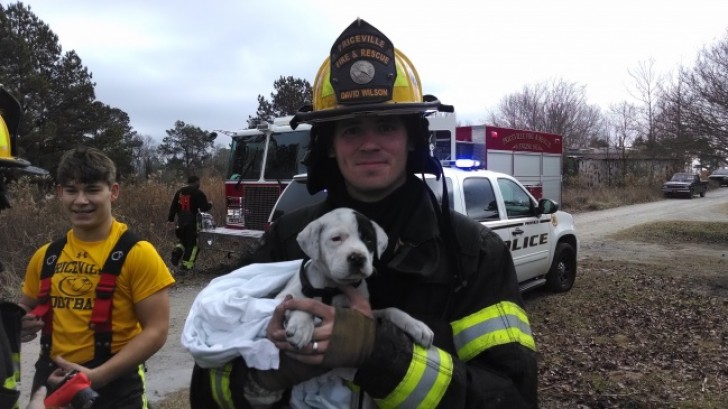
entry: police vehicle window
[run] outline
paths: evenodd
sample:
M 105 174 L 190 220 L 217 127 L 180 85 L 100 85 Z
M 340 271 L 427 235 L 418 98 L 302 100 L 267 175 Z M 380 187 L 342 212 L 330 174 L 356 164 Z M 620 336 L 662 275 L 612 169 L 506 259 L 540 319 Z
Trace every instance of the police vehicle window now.
M 489 179 L 477 177 L 469 177 L 464 180 L 463 185 L 463 189 L 466 211 L 468 216 L 473 219 L 480 222 L 499 218 L 498 209 L 492 186 Z
M 427 186 L 432 190 L 436 197 L 439 203 L 441 203 L 442 193 L 442 180 L 438 180 L 433 176 L 428 175 L 425 179 Z M 453 196 L 452 179 L 445 177 L 448 192 L 448 196 L 449 202 L 452 208 L 453 200 Z
M 265 145 L 265 135 L 260 134 L 258 135 L 251 135 L 234 138 L 231 145 L 231 153 L 228 171 L 227 179 L 258 180 L 260 177 L 260 171 L 261 171 Z
M 327 195 L 326 191 L 321 191 L 314 195 L 310 195 L 307 189 L 305 179 L 303 180 L 293 180 L 285 189 L 282 193 L 271 214 L 270 221 L 273 222 L 284 214 L 291 212 L 300 208 L 319 203 L 324 201 Z
M 528 216 L 532 215 L 532 208 L 533 204 L 530 197 L 525 189 L 508 179 L 499 178 L 498 182 L 504 201 L 508 218 L 514 218 Z
M 451 148 L 451 132 L 446 130 L 437 130 L 432 132 L 431 133 L 431 141 L 434 140 L 434 149 L 433 156 L 441 160 L 449 160 L 453 159 L 450 152 Z
M 301 164 L 308 147 L 309 137 L 309 130 L 301 131 L 279 133 L 272 133 L 270 140 L 268 150 L 266 166 L 264 177 L 271 180 L 283 180 L 292 179 L 294 175 L 306 172 L 305 166 Z

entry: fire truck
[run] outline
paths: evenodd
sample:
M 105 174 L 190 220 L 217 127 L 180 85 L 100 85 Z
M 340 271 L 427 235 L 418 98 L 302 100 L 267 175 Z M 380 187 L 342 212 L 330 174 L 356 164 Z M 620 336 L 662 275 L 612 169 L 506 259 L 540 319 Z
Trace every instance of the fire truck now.
M 456 126 L 455 115 L 438 115 L 430 119 L 431 129 L 435 129 L 432 142 L 433 155 L 445 164 L 455 165 L 455 161 L 459 161 L 461 167 L 480 168 L 508 174 L 514 177 L 525 186 L 536 199 L 548 198 L 562 203 L 562 167 L 563 137 L 554 134 L 498 127 L 486 125 Z
M 272 122 L 261 122 L 256 128 L 227 133 L 231 138 L 230 156 L 225 184 L 225 216 L 224 225 L 218 227 L 210 214 L 201 214 L 202 229 L 200 237 L 204 247 L 215 248 L 215 238 L 222 236 L 236 237 L 243 239 L 258 239 L 265 230 L 269 215 L 279 195 L 296 174 L 306 173 L 305 166 L 301 163 L 308 149 L 310 125 L 300 124 L 295 131 L 289 125 L 291 117 L 275 118 Z

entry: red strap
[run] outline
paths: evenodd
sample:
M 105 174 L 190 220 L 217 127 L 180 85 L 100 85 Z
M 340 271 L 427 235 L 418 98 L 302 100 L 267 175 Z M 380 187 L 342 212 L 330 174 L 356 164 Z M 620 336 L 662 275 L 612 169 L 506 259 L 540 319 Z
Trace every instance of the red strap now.
M 51 284 L 51 277 L 41 279 L 40 285 L 40 289 L 38 294 L 37 303 L 34 309 L 29 313 L 37 317 L 41 317 L 45 320 L 45 316 L 49 313 L 50 309 L 50 298 L 49 296 Z
M 96 287 L 96 297 L 94 301 L 94 305 L 90 322 L 90 327 L 95 329 L 97 331 L 111 331 L 111 315 L 113 296 L 113 292 L 116 284 L 117 274 L 101 273 L 99 281 Z

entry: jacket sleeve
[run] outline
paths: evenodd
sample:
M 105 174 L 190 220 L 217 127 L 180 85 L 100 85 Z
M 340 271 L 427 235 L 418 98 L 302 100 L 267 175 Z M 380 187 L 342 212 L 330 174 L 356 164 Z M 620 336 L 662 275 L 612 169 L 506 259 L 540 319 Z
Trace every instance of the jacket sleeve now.
M 179 206 L 179 191 L 177 191 L 174 196 L 170 205 L 168 216 L 168 221 L 170 222 L 174 222 L 176 214 L 177 214 Z
M 208 200 L 205 194 L 200 190 L 198 190 L 198 195 L 197 199 L 199 204 L 198 205 L 199 210 L 202 212 L 207 212 L 212 209 L 212 205 Z
M 451 345 L 440 344 L 427 349 L 413 343 L 403 332 L 386 322 L 381 322 L 378 327 L 374 350 L 371 357 L 358 370 L 355 381 L 375 399 L 379 407 L 513 408 L 537 408 L 537 367 L 535 346 L 527 317 L 523 309 L 512 259 L 501 239 L 493 232 L 485 228 L 480 230 L 476 257 L 465 254 L 463 269 L 467 274 L 467 284 L 454 295 L 449 322 L 432 329 L 437 332 L 450 332 Z

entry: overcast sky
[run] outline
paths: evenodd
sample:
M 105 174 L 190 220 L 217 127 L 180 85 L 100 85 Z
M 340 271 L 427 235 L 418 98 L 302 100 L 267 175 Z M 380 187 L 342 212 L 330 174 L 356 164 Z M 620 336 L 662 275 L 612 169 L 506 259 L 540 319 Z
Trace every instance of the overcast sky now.
M 699 50 L 728 36 L 728 0 L 612 0 L 605 2 L 577 0 L 463 1 L 455 0 L 435 1 L 253 0 L 164 1 L 142 0 L 29 0 L 23 2 L 58 35 L 63 51 L 75 50 L 94 77 L 97 99 L 128 113 L 135 131 L 160 140 L 178 119 L 206 130 L 236 130 L 246 127 L 246 118 L 255 112 L 259 93 L 270 99 L 274 81 L 281 75 L 303 78 L 310 81 L 341 31 L 359 16 L 376 27 L 413 61 L 422 81 L 424 92 L 438 96 L 444 103 L 453 104 L 460 120 L 472 123 L 484 123 L 488 109 L 494 109 L 504 96 L 522 90 L 524 86 L 559 79 L 585 85 L 588 101 L 607 110 L 609 104 L 632 99 L 628 90 L 634 83 L 627 71 L 652 58 L 659 75 L 674 72 L 680 65 L 691 66 Z M 219 137 L 220 144 L 227 144 L 230 138 Z

